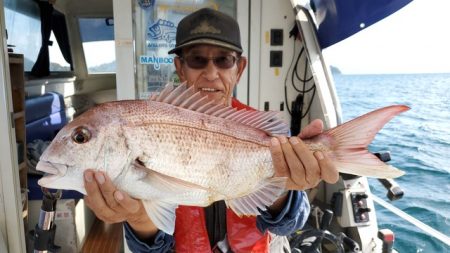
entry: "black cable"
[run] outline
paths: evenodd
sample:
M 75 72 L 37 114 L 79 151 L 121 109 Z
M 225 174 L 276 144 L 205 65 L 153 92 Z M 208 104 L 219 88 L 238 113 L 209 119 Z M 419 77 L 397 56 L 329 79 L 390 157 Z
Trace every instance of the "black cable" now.
M 287 95 L 287 84 L 288 74 L 287 74 L 285 78 L 284 84 L 285 100 L 286 107 L 289 114 L 292 115 L 291 111 L 289 107 Z M 289 66 L 289 68 L 287 72 L 288 73 L 289 73 L 292 67 L 294 60 L 295 54 L 293 54 L 292 57 L 291 62 Z M 294 41 L 293 48 L 293 52 L 295 52 L 295 47 L 296 43 Z M 296 26 L 294 26 L 294 28 L 290 31 L 292 32 Z M 290 37 L 292 36 L 291 34 Z M 294 39 L 295 41 L 295 36 Z
M 314 96 L 315 96 L 316 89 L 314 85 L 313 87 L 314 87 L 312 96 L 307 108 L 307 109 L 304 114 L 303 113 L 301 118 L 303 119 L 309 112 L 311 108 Z
M 307 82 L 311 81 L 313 77 L 312 76 L 307 79 L 306 78 L 307 65 L 308 61 L 307 57 L 305 55 L 305 67 L 303 80 L 302 77 L 301 79 L 298 73 L 298 65 L 300 58 L 302 55 L 304 51 L 304 47 L 303 47 L 297 59 L 295 66 L 294 65 L 295 74 L 298 80 L 302 82 Z
M 299 93 L 296 98 L 294 102 L 292 104 L 291 125 L 291 136 L 295 136 L 299 134 L 301 129 L 301 124 L 303 105 L 304 97 L 302 93 Z
M 292 114 L 288 104 L 287 91 L 287 87 L 285 84 L 284 88 L 285 98 L 285 102 L 288 113 L 292 116 Z
M 291 75 L 291 79 L 292 87 L 298 92 L 305 92 L 296 87 L 294 77 L 298 78 L 296 79 L 298 80 L 304 84 L 312 80 L 312 75 L 310 78 L 306 79 L 306 74 L 308 61 L 306 57 L 305 64 L 305 72 L 304 76 L 305 76 L 303 79 L 299 77 L 298 70 L 298 64 L 302 55 L 304 51 L 304 47 L 302 47 L 301 51 L 300 51 L 295 64 Z M 307 91 L 306 91 L 307 93 L 310 89 Z
M 308 69 L 308 59 L 305 54 L 305 64 L 303 74 L 303 78 L 301 78 L 298 69 L 300 60 L 302 56 L 305 51 L 305 47 L 302 47 L 299 52 L 294 63 L 294 59 L 295 55 L 293 55 L 285 80 L 284 85 L 285 85 L 284 90 L 285 102 L 287 110 L 291 116 L 291 134 L 295 135 L 295 132 L 299 132 L 301 128 L 301 122 L 303 118 L 305 118 L 311 109 L 313 100 L 315 96 L 316 91 L 316 87 L 315 83 L 312 83 L 311 87 L 307 88 L 308 83 L 314 79 L 312 74 L 308 79 L 307 75 Z M 288 86 L 287 81 L 290 72 L 291 85 L 295 91 L 299 93 L 290 108 L 290 106 L 288 102 L 287 87 Z M 304 110 L 305 106 L 304 101 L 306 94 L 312 91 L 312 96 L 307 106 L 305 112 Z M 290 33 L 291 36 L 294 36 L 294 53 L 295 51 L 295 39 L 296 37 L 293 31 L 296 25 Z M 300 88 L 295 85 L 299 80 L 302 84 L 302 87 Z
M 308 105 L 307 109 L 304 114 L 302 114 L 301 118 L 303 119 L 309 112 L 311 108 L 313 99 L 315 95 L 316 90 L 316 86 L 317 85 L 313 84 L 310 89 L 306 90 L 306 82 L 304 82 L 303 85 L 303 94 L 304 94 L 311 91 L 311 89 L 313 93 Z M 306 58 L 305 62 L 304 79 L 305 81 L 306 79 L 308 62 L 308 59 Z M 301 120 L 300 122 L 300 129 L 301 127 Z M 312 78 L 312 75 L 311 77 L 309 80 L 313 79 Z M 302 111 L 303 111 L 303 107 L 302 106 Z M 303 106 L 304 104 L 301 105 Z
M 303 84 L 303 86 L 307 85 L 305 84 L 312 80 L 313 77 L 311 76 L 310 78 L 306 79 L 307 68 L 308 64 L 308 60 L 306 57 L 305 62 L 305 66 L 304 77 L 303 79 L 299 77 L 297 70 L 297 66 L 298 62 L 297 61 L 293 74 L 292 72 L 292 77 L 291 79 L 293 88 L 298 92 L 303 92 L 301 93 L 309 92 L 313 89 L 314 85 L 310 88 L 306 90 L 305 91 L 305 87 L 303 87 L 303 90 L 301 90 L 295 86 L 294 73 L 297 78 L 297 80 L 301 81 Z M 300 54 L 302 53 L 301 51 Z

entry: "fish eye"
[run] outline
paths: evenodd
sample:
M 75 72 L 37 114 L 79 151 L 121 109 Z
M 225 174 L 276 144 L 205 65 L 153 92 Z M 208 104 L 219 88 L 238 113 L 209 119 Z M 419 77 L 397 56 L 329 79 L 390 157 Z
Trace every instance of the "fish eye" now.
M 80 126 L 75 129 L 72 134 L 72 140 L 76 143 L 81 144 L 85 143 L 89 141 L 91 137 L 91 133 L 90 132 L 86 127 Z

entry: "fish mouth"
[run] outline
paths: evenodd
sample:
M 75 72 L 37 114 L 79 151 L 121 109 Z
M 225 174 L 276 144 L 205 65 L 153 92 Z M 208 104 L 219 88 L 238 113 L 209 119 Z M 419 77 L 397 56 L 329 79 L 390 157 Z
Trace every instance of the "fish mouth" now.
M 62 177 L 66 174 L 67 170 L 67 165 L 63 164 L 54 163 L 46 161 L 40 160 L 36 166 L 36 170 L 40 171 L 45 172 L 45 176 L 38 180 L 38 184 L 44 187 L 54 181 Z

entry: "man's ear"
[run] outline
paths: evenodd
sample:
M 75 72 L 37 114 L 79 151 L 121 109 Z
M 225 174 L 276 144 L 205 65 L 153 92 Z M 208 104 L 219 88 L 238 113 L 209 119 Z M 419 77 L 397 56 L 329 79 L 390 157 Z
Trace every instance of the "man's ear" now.
M 180 80 L 180 82 L 184 82 L 186 80 L 185 77 L 184 72 L 182 68 L 182 63 L 180 57 L 176 56 L 174 59 L 174 63 L 176 70 L 178 76 Z
M 242 56 L 239 60 L 237 64 L 238 69 L 237 78 L 238 76 L 237 81 L 238 83 L 247 65 L 247 58 Z

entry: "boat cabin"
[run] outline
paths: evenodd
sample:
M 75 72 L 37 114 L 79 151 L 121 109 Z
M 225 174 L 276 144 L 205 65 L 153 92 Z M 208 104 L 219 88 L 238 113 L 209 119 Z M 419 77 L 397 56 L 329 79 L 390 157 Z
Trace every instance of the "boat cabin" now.
M 210 0 L 206 1 L 162 0 L 46 0 L 42 1 L 2 0 L 0 15 L 0 30 L 2 37 L 0 60 L 0 131 L 1 135 L 0 160 L 0 252 L 30 252 L 37 249 L 29 234 L 42 222 L 40 215 L 45 194 L 36 182 L 43 174 L 35 170 L 36 163 L 48 143 L 64 125 L 93 106 L 108 101 L 128 99 L 147 99 L 152 92 L 157 92 L 168 82 L 177 82 L 172 56 L 166 52 L 175 46 L 176 28 L 180 19 L 195 10 L 205 7 L 217 9 L 236 18 L 240 26 L 244 54 L 248 59 L 248 66 L 234 92 L 240 101 L 259 110 L 276 111 L 291 125 L 291 134 L 296 134 L 313 119 L 322 119 L 327 129 L 341 123 L 340 104 L 334 88 L 332 72 L 321 52 L 324 43 L 330 42 L 318 39 L 317 26 L 320 16 L 313 12 L 318 7 L 304 1 L 247 1 Z M 336 238 L 342 233 L 347 239 L 346 249 L 353 247 L 354 252 L 381 252 L 386 242 L 380 239 L 373 201 L 369 197 L 370 191 L 366 177 L 342 176 L 336 185 L 322 183 L 308 192 L 312 207 L 310 227 L 322 232 L 326 228 L 314 225 L 327 217 L 329 224 L 325 226 Z M 54 244 L 61 247 L 62 252 L 127 252 L 121 224 L 105 224 L 94 216 L 84 203 L 82 193 L 64 190 L 51 220 L 57 225 Z M 355 196 L 359 196 L 366 211 L 363 216 L 355 212 Z M 339 247 L 330 242 L 324 244 L 323 252 L 330 252 Z

